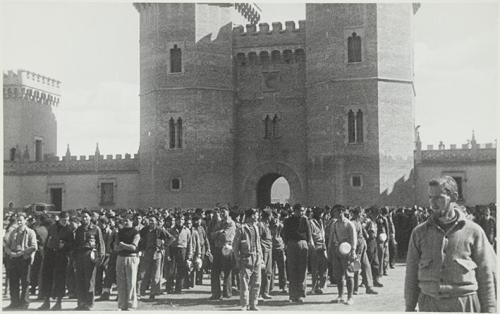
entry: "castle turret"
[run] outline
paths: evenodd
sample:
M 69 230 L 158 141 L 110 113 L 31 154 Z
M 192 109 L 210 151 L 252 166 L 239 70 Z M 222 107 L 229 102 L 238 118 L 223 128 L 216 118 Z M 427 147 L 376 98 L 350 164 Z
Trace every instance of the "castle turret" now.
M 56 154 L 57 148 L 57 124 L 55 115 L 52 108 L 60 103 L 60 86 L 61 82 L 36 73 L 24 70 L 18 70 L 17 72 L 9 71 L 3 74 L 3 102 L 4 100 L 3 112 L 4 116 L 9 118 L 4 120 L 4 160 L 15 160 L 17 153 L 21 154 L 16 147 L 27 147 L 30 160 L 42 161 L 44 155 L 49 154 Z
M 233 184 L 233 96 L 232 41 L 231 4 L 163 3 L 134 4 L 139 13 L 140 21 L 140 185 L 143 206 L 212 206 L 217 202 L 233 202 Z
M 402 204 L 413 201 L 411 195 L 398 194 L 393 191 L 412 191 L 403 186 L 412 184 L 408 179 L 412 170 L 415 138 L 414 121 L 413 54 L 413 18 L 416 8 L 410 4 L 391 4 L 379 3 L 349 4 L 336 3 L 332 4 L 306 4 L 306 44 L 307 118 L 308 122 L 307 147 L 309 163 L 308 172 L 308 188 L 309 202 L 321 204 L 339 203 L 369 205 L 373 203 Z M 323 164 L 320 177 L 313 172 L 316 160 L 334 160 Z M 332 192 L 325 193 L 326 189 Z

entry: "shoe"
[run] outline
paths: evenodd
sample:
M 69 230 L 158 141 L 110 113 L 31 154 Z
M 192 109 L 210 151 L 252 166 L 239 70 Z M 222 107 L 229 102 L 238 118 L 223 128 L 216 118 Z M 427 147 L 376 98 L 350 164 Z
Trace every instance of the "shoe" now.
M 353 291 L 353 295 L 358 295 L 358 291 Z
M 347 305 L 352 305 L 354 303 L 352 298 L 348 298 L 345 302 L 344 304 Z
M 272 298 L 272 297 L 266 294 L 263 294 L 262 297 L 262 299 L 267 300 L 273 299 Z
M 376 295 L 379 293 L 371 288 L 367 288 L 366 290 L 366 294 L 372 294 Z
M 298 299 L 290 297 L 289 300 L 290 303 L 294 303 L 298 301 L 296 300 Z
M 4 310 L 12 310 L 17 309 L 17 306 L 16 305 L 11 303 L 12 304 L 10 304 L 6 307 L 2 309 Z
M 250 311 L 259 311 L 259 308 L 257 307 L 250 307 Z
M 393 265 L 388 266 L 391 268 L 389 269 L 395 269 L 395 266 Z
M 239 309 L 242 311 L 247 311 L 248 310 L 248 306 L 243 306 Z
M 281 290 L 281 294 L 288 294 L 287 288 L 286 290 L 285 288 Z
M 315 290 L 314 293 L 317 294 L 322 295 L 323 294 L 323 290 L 319 288 Z
M 152 294 L 149 296 L 149 300 L 152 301 L 156 300 L 155 299 L 155 295 L 153 294 Z
M 302 304 L 303 302 L 304 304 L 304 299 L 301 297 L 299 297 L 296 301 L 296 303 Z
M 107 292 L 103 292 L 105 293 L 102 293 L 100 297 L 95 300 L 97 301 L 109 301 L 110 294 Z
M 340 304 L 345 302 L 345 300 L 343 296 L 340 296 L 336 299 L 332 300 L 332 303 L 336 303 Z
M 382 285 L 381 283 L 377 281 L 378 282 L 374 282 L 374 287 L 383 287 L 383 283 Z
M 365 285 L 366 284 L 362 283 L 358 286 L 361 288 L 365 287 Z
M 62 306 L 61 302 L 56 302 L 54 306 L 50 309 L 53 311 L 58 311 L 62 310 Z
M 308 294 L 310 295 L 314 295 L 315 293 L 314 289 L 313 291 L 312 289 L 311 292 L 310 290 Z
M 383 276 L 388 276 L 388 274 L 389 273 L 385 272 L 384 271 Z
M 38 310 L 45 311 L 50 309 L 50 301 L 44 301 L 42 305 L 39 308 L 38 306 Z
M 78 306 L 74 308 L 75 311 L 79 311 L 83 310 L 83 306 L 81 305 L 76 305 Z

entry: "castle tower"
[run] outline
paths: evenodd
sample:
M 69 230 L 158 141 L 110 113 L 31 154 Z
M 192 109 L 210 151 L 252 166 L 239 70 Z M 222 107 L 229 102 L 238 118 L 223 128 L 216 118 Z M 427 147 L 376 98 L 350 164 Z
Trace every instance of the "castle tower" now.
M 307 140 L 308 162 L 308 190 L 309 204 L 328 204 L 337 203 L 367 205 L 376 204 L 403 204 L 413 202 L 411 176 L 413 165 L 413 153 L 415 140 L 414 123 L 413 50 L 413 17 L 418 7 L 411 4 L 306 4 L 307 29 L 306 34 L 307 90 L 306 94 L 308 129 Z
M 232 41 L 231 4 L 159 3 L 134 4 L 140 15 L 140 182 L 141 206 L 212 206 L 219 202 L 233 202 L 233 185 L 233 74 L 231 53 Z
M 3 74 L 3 115 L 9 119 L 4 119 L 4 160 L 14 161 L 21 159 L 15 157 L 20 155 L 29 156 L 30 161 L 39 161 L 43 160 L 45 155 L 50 154 L 55 155 L 57 151 L 57 124 L 54 112 L 53 107 L 58 105 L 60 101 L 60 81 L 31 72 L 23 70 L 18 70 L 17 72 L 9 71 Z M 17 150 L 27 148 L 24 153 Z

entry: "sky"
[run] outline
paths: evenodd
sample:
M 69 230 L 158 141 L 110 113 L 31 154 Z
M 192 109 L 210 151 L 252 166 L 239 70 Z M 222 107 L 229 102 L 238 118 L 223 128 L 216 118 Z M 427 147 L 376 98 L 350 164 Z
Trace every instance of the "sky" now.
M 64 155 L 69 143 L 72 155 L 92 155 L 98 141 L 101 154 L 115 154 L 136 153 L 139 145 L 139 35 L 138 14 L 131 3 L 91 3 L 27 2 L 1 1 L 1 56 L 3 72 L 10 69 L 24 69 L 36 72 L 62 81 L 62 100 L 56 111 L 58 126 L 58 155 Z M 436 145 L 442 140 L 446 145 L 466 143 L 474 129 L 478 143 L 494 142 L 496 135 L 496 106 L 498 102 L 498 8 L 496 2 L 478 2 L 423 3 L 415 18 L 415 82 L 416 96 L 415 117 L 424 146 L 430 144 Z M 305 5 L 300 3 L 269 4 L 258 3 L 262 10 L 262 22 L 268 22 L 305 19 Z

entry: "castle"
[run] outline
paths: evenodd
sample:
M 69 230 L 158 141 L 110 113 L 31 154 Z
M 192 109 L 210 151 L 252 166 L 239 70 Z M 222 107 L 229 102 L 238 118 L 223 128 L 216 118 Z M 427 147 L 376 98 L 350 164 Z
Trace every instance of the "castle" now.
M 341 203 L 352 205 L 410 205 L 427 203 L 426 185 L 431 176 L 450 174 L 460 180 L 461 193 L 465 202 L 487 203 L 495 201 L 496 148 L 491 145 L 482 148 L 474 140 L 466 147 L 423 151 L 414 124 L 413 20 L 419 6 L 411 3 L 393 4 L 306 4 L 306 21 L 279 23 L 259 23 L 259 10 L 252 4 L 136 3 L 140 24 L 140 148 L 136 155 L 101 156 L 97 147 L 94 156 L 71 156 L 69 149 L 62 159 L 55 156 L 56 146 L 55 121 L 51 107 L 59 103 L 59 82 L 27 71 L 10 72 L 4 75 L 4 166 L 4 207 L 10 203 L 19 206 L 38 201 L 52 202 L 63 208 L 96 207 L 206 207 L 221 203 L 237 204 L 244 207 L 265 205 L 270 202 L 272 184 L 279 177 L 284 176 L 290 185 L 290 201 L 319 206 Z M 232 25 L 231 12 L 236 9 L 250 23 L 245 27 Z M 487 190 L 476 190 L 477 184 Z

